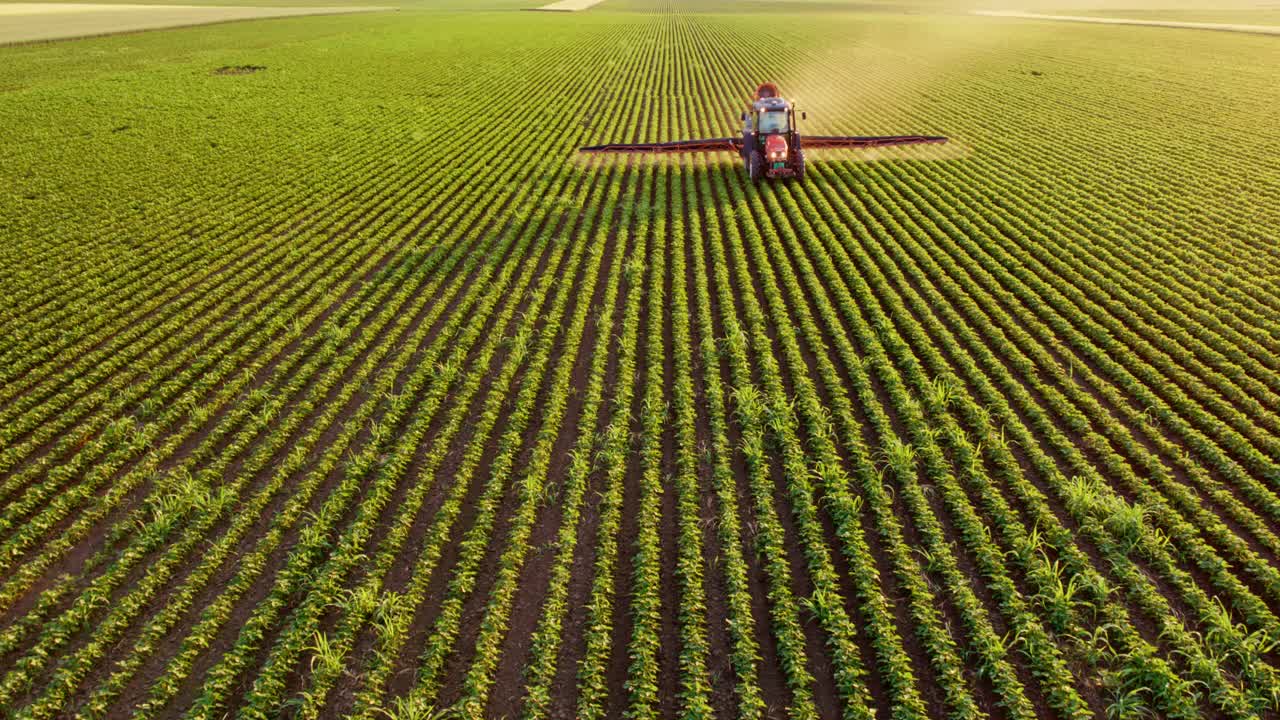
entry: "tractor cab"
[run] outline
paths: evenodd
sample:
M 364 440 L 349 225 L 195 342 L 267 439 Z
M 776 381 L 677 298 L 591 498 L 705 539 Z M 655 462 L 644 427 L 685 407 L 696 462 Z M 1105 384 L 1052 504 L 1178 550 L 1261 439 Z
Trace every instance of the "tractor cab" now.
M 794 107 L 778 95 L 776 87 L 771 83 L 765 83 L 758 88 L 750 109 L 742 114 L 744 126 L 741 153 L 747 164 L 749 174 L 754 181 L 764 177 L 790 177 L 803 175 L 803 154 L 800 149 L 800 137 L 796 128 Z
M 746 129 L 762 135 L 777 134 L 787 134 L 792 131 L 794 124 L 794 112 L 789 103 L 779 98 L 754 101 L 750 111 L 743 113 L 743 118 Z

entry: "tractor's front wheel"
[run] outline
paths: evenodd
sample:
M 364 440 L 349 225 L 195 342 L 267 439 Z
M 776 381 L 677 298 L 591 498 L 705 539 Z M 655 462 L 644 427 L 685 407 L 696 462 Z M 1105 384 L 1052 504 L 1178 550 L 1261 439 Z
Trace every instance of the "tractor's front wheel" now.
M 805 175 L 805 157 L 802 149 L 797 149 L 794 154 L 793 161 L 793 166 L 794 178 L 797 180 L 803 180 Z
M 758 150 L 752 150 L 748 156 L 747 167 L 749 179 L 753 182 L 758 183 L 764 176 L 765 171 L 764 166 L 764 159 L 762 153 Z

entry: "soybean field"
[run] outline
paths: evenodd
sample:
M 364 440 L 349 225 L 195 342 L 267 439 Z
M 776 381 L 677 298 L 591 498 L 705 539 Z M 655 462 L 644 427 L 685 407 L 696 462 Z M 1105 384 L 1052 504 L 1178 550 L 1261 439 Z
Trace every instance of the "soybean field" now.
M 961 5 L 822 1 L 608 0 L 580 12 L 526 12 L 537 0 L 438 1 L 354 15 L 293 17 L 0 47 L 0 708 L 12 718 L 630 718 L 1254 718 L 1280 714 L 1280 82 L 1280 38 L 1263 34 L 972 15 Z M 806 179 L 752 184 L 733 153 L 626 159 L 577 155 L 579 145 L 734 136 L 753 88 L 768 80 L 796 103 L 811 134 L 945 134 L 948 145 L 810 153 Z M 1274 13 L 1235 8 L 1222 23 L 1274 25 Z M 1214 10 L 1171 3 L 1168 19 L 1215 22 Z M 1066 4 L 1045 14 L 1089 15 Z

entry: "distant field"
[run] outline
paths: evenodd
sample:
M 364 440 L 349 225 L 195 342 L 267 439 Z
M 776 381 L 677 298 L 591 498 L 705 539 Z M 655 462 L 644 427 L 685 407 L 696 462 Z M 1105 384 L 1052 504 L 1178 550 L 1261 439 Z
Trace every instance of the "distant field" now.
M 1087 14 L 1105 17 L 1123 17 L 1153 20 L 1167 20 L 1185 22 L 1232 23 L 1245 24 L 1280 25 L 1280 8 L 1236 9 L 1228 7 L 1222 9 L 1200 10 L 1165 9 L 1161 10 L 1126 10 L 1100 9 Z
M 0 3 L 0 44 L 108 34 L 114 33 L 242 20 L 305 15 L 362 12 L 392 8 L 358 7 L 206 7 L 182 5 L 152 5 L 61 3 L 38 3 Z
M 1142 18 L 1132 17 L 1119 17 L 1045 14 L 1016 11 L 973 11 L 977 15 L 990 17 L 1059 22 L 1079 22 L 1112 25 L 1144 26 L 1191 30 L 1224 31 L 1274 35 L 1280 35 L 1280 25 L 1275 26 L 1251 23 L 1198 22 L 1180 21 L 1154 14 Z
M 0 716 L 20 718 L 697 719 L 1264 718 L 1280 714 L 1280 41 L 1268 36 L 975 17 L 969 4 L 608 0 L 582 13 L 521 12 L 543 0 L 409 2 L 400 12 L 290 17 L 0 48 Z M 806 181 L 753 185 L 731 153 L 647 161 L 577 155 L 581 144 L 732 135 L 751 89 L 768 79 L 806 111 L 805 133 L 949 135 L 950 145 L 809 155 Z

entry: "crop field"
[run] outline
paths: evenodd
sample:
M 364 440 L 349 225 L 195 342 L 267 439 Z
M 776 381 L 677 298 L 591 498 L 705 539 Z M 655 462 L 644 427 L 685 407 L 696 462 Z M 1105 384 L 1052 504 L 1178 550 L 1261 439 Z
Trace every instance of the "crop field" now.
M 1280 41 L 1266 35 L 980 17 L 940 5 L 610 0 L 578 13 L 519 12 L 546 0 L 404 5 L 398 12 L 287 18 L 0 48 L 0 707 L 9 718 L 812 718 L 1262 717 L 1280 714 L 1280 82 Z M 947 146 L 811 153 L 805 181 L 751 184 L 734 155 L 611 159 L 574 153 L 581 144 L 731 136 L 753 87 L 768 79 L 808 114 L 807 133 L 949 135 Z M 1275 16 L 1235 9 L 1221 21 L 1262 25 Z
M 0 2 L 0 45 L 173 27 L 272 17 L 370 11 L 377 8 L 329 7 L 216 7 L 39 2 Z

